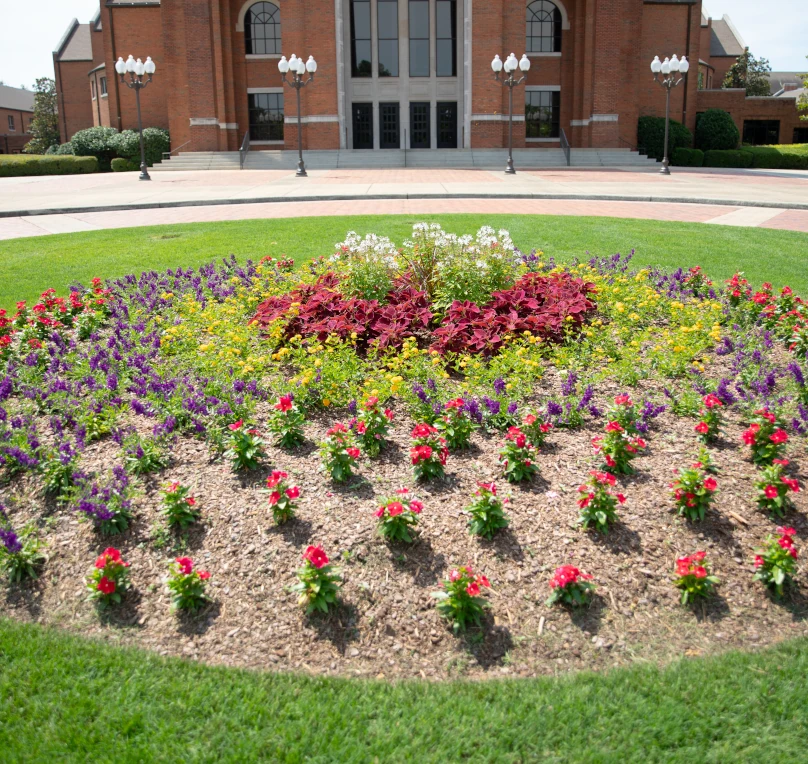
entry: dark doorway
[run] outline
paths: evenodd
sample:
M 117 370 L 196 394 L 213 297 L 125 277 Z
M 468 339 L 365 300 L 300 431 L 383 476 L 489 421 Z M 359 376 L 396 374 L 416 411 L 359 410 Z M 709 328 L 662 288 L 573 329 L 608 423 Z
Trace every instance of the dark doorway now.
M 385 149 L 400 149 L 400 108 L 398 103 L 379 103 L 379 120 L 380 148 Z
M 410 148 L 415 149 L 427 149 L 431 148 L 430 110 L 431 104 L 428 102 L 410 102 L 410 127 L 411 133 Z
M 458 148 L 457 131 L 457 102 L 437 102 L 437 148 Z
M 353 132 L 353 149 L 373 149 L 373 130 L 372 107 L 372 103 L 353 103 L 352 108 Z
M 808 143 L 808 127 L 803 127 L 799 128 L 794 128 L 792 143 Z
M 742 140 L 744 144 L 761 145 L 768 145 L 777 144 L 779 140 L 780 123 L 779 120 L 745 120 L 743 124 L 743 131 Z

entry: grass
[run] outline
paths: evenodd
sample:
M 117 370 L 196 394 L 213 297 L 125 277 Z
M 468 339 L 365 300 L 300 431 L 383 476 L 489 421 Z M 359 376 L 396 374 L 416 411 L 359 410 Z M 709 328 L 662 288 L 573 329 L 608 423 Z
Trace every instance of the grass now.
M 601 256 L 636 249 L 635 262 L 640 265 L 681 266 L 701 265 L 715 279 L 727 279 L 736 270 L 743 270 L 753 284 L 768 280 L 778 286 L 788 283 L 799 292 L 808 292 L 808 271 L 805 267 L 805 256 L 808 251 L 808 235 L 799 232 L 627 219 L 550 216 L 460 214 L 432 216 L 423 215 L 330 217 L 187 224 L 111 230 L 25 238 L 0 242 L 0 307 L 11 308 L 18 299 L 33 299 L 50 286 L 61 290 L 77 279 L 86 283 L 94 276 L 115 277 L 148 269 L 196 266 L 233 253 L 242 258 L 287 254 L 299 263 L 308 258 L 333 252 L 333 244 L 343 239 L 347 230 L 385 234 L 399 242 L 409 234 L 414 221 L 441 222 L 446 229 L 460 233 L 473 232 L 485 224 L 510 230 L 516 245 L 526 250 L 536 247 L 559 258 L 586 257 L 588 253 Z
M 662 670 L 648 666 L 554 679 L 435 684 L 313 678 L 211 667 L 104 644 L 0 619 L 0 748 L 3 761 L 204 761 L 357 762 L 361 761 L 480 762 L 651 762 L 804 761 L 808 707 L 808 644 L 802 639 L 759 653 L 729 653 L 716 658 L 682 660 Z

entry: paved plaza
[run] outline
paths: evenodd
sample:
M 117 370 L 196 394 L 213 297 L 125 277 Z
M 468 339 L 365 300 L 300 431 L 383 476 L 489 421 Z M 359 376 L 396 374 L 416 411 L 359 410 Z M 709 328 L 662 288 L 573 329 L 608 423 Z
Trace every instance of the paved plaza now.
M 136 173 L 116 173 L 80 176 L 0 178 L 0 239 L 122 227 L 229 220 L 329 215 L 473 212 L 608 216 L 775 228 L 808 232 L 808 172 L 787 171 L 676 169 L 670 177 L 661 176 L 655 169 L 530 169 L 511 176 L 494 170 L 432 169 L 314 170 L 304 179 L 287 170 L 166 172 L 154 173 L 152 182 L 139 182 Z

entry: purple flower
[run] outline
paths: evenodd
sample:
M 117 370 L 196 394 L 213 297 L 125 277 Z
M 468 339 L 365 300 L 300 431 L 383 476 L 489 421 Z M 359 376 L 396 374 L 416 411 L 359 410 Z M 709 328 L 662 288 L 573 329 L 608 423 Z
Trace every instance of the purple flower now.
M 499 401 L 492 399 L 488 397 L 484 397 L 483 402 L 487 408 L 490 415 L 498 415 L 501 409 L 501 405 Z
M 493 386 L 495 393 L 500 396 L 504 394 L 506 390 L 506 384 L 504 380 L 500 377 L 494 381 Z
M 22 551 L 23 546 L 15 532 L 10 529 L 0 529 L 0 541 L 6 549 L 7 553 L 12 554 L 17 554 Z
M 559 404 L 553 401 L 549 401 L 547 405 L 547 412 L 549 417 L 560 416 L 563 412 L 563 407 Z
M 482 411 L 477 400 L 472 398 L 473 399 L 466 399 L 463 408 L 471 419 L 479 424 L 482 423 L 483 415 Z
M 513 415 L 517 413 L 518 406 L 516 402 L 512 402 L 508 405 L 507 410 L 508 415 Z
M 349 403 L 348 405 L 348 409 L 351 415 L 355 416 L 357 412 L 357 403 L 356 399 L 352 399 Z
M 799 387 L 805 387 L 805 381 L 802 370 L 798 364 L 794 362 L 788 363 L 787 369 L 792 375 L 795 381 Z
M 574 394 L 578 378 L 577 373 L 570 371 L 567 376 L 561 387 L 561 392 L 564 397 L 568 397 Z

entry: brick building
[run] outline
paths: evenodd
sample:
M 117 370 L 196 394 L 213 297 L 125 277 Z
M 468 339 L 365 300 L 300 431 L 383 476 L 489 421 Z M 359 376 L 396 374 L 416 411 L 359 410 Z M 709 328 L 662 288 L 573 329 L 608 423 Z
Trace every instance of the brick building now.
M 31 139 L 30 128 L 33 117 L 34 101 L 34 92 L 23 89 L 0 85 L 0 154 L 18 154 Z
M 743 49 L 743 41 L 727 16 L 715 21 L 703 12 L 700 0 L 310 0 L 305 4 L 274 0 L 102 0 L 96 17 L 85 26 L 74 20 L 54 56 L 64 136 L 95 123 L 130 129 L 136 124 L 134 95 L 116 81 L 113 65 L 118 56 L 152 57 L 158 68 L 153 82 L 143 94 L 144 125 L 170 128 L 173 147 L 189 151 L 234 151 L 249 129 L 252 149 L 297 148 L 295 92 L 283 86 L 277 65 L 282 54 L 314 55 L 318 63 L 316 78 L 301 94 L 304 149 L 473 148 L 499 147 L 507 144 L 508 89 L 494 80 L 490 64 L 494 54 L 526 53 L 532 63 L 524 85 L 514 89 L 515 146 L 558 147 L 562 132 L 573 147 L 634 148 L 639 116 L 664 114 L 665 92 L 653 81 L 649 65 L 654 56 L 685 55 L 693 63 L 686 82 L 672 92 L 671 115 L 694 130 L 697 114 L 714 105 L 730 111 L 746 135 L 773 137 L 778 122 L 777 140 L 790 143 L 797 121 L 794 100 L 778 98 L 747 99 L 742 91 L 718 91 L 725 72 Z M 745 128 L 747 122 L 767 122 L 764 128 Z

